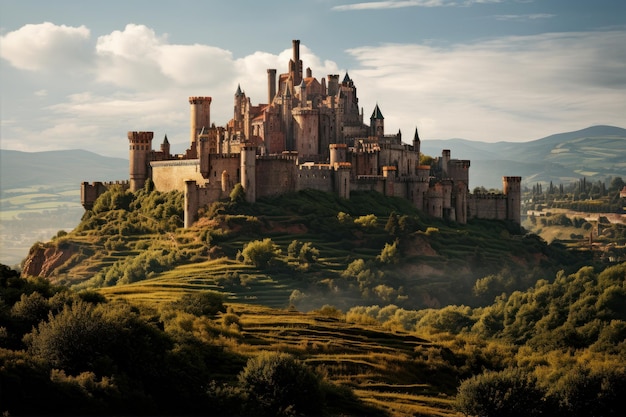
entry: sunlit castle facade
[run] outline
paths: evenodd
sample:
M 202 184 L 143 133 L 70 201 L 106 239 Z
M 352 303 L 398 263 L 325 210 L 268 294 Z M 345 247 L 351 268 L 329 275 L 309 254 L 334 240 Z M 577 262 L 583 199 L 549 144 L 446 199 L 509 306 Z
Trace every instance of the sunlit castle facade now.
M 369 125 L 365 123 L 363 110 L 359 105 L 356 86 L 348 74 L 341 78 L 333 73 L 318 81 L 300 59 L 300 40 L 293 40 L 293 54 L 284 73 L 278 75 L 275 69 L 267 69 L 267 103 L 253 105 L 239 85 L 235 93 L 233 117 L 225 126 L 215 126 L 211 121 L 212 97 L 190 97 L 190 146 L 183 155 L 171 155 L 167 135 L 157 151 L 152 146 L 153 132 L 129 132 L 130 177 L 127 184 L 131 191 L 140 190 L 150 178 L 156 189 L 162 191 L 180 190 L 185 193 L 185 227 L 191 226 L 197 218 L 198 209 L 220 199 L 227 198 L 235 185 L 241 182 L 247 201 L 253 202 L 260 197 L 292 192 L 309 188 L 334 193 L 348 199 L 352 190 L 375 190 L 385 195 L 404 198 L 429 215 L 464 224 L 471 218 L 502 219 L 520 223 L 521 177 L 503 177 L 503 194 L 472 195 L 468 189 L 470 160 L 451 159 L 450 151 L 446 150 L 429 165 L 420 165 L 420 138 L 416 128 L 410 145 L 403 143 L 401 132 L 386 135 L 382 110 L 376 105 L 369 119 Z M 108 183 L 83 183 L 81 189 L 84 208 L 90 209 L 98 195 L 105 191 Z

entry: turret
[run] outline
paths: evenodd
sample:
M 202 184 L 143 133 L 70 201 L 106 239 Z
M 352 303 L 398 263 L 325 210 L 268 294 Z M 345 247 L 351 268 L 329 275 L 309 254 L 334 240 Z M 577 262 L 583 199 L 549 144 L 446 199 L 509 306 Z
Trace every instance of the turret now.
M 442 151 L 442 155 L 441 162 L 440 160 L 441 166 L 442 178 L 448 178 L 448 165 L 451 157 L 451 153 L 449 149 L 445 149 Z
M 420 140 L 417 127 L 416 127 L 414 135 L 413 142 L 414 151 L 418 154 L 418 158 L 421 151 L 421 140 Z M 419 158 L 418 161 L 419 163 Z
M 371 135 L 374 136 L 380 137 L 384 136 L 384 118 L 377 103 L 376 106 L 371 116 L 370 121 Z
M 330 144 L 329 148 L 330 150 L 330 162 L 331 168 L 337 164 L 346 162 L 347 154 L 347 144 Z
M 149 175 L 149 168 L 150 156 L 152 149 L 153 132 L 144 132 L 130 131 L 127 136 L 129 141 L 129 153 L 130 189 L 133 193 L 144 187 L 146 181 Z
M 339 90 L 339 77 L 338 73 L 333 75 L 329 74 L 327 77 L 328 80 L 327 85 L 327 95 L 330 96 L 336 96 Z
M 197 145 L 197 136 L 202 130 L 202 128 L 208 128 L 211 126 L 210 121 L 210 106 L 212 99 L 211 97 L 189 97 L 190 109 L 190 149 L 195 152 Z
M 521 176 L 505 176 L 502 178 L 503 184 L 503 192 L 506 196 L 507 206 L 507 212 L 506 219 L 521 225 Z
M 167 135 L 166 136 L 165 134 L 164 139 L 160 147 L 161 152 L 164 156 L 166 159 L 170 157 L 170 144 L 168 140 Z

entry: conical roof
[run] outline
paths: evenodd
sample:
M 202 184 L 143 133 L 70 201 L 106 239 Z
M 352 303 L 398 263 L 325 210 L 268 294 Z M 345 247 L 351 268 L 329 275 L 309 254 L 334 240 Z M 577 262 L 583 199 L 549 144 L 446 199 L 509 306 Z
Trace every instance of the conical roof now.
M 380 120 L 384 119 L 384 118 L 377 103 L 376 106 L 374 110 L 370 119 L 375 119 Z

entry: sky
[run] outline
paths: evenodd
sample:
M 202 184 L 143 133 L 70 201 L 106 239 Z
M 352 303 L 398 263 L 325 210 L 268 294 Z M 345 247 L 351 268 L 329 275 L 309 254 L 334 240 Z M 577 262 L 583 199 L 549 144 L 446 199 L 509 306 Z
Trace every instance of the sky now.
M 211 119 L 218 127 L 233 117 L 233 98 L 238 84 L 254 104 L 267 102 L 267 68 L 275 68 L 279 74 L 287 71 L 293 39 L 301 40 L 301 59 L 319 80 L 328 74 L 351 75 L 367 122 L 377 103 L 384 114 L 386 133 L 403 132 L 404 141 L 409 143 L 417 126 L 422 140 L 460 138 L 486 142 L 535 140 L 549 135 L 599 125 L 626 127 L 626 0 L 356 0 L 222 1 L 193 0 L 161 1 L 132 0 L 97 2 L 78 0 L 0 0 L 0 148 L 27 151 L 84 149 L 108 156 L 128 158 L 127 131 L 154 131 L 156 149 L 166 133 L 175 153 L 183 153 L 189 144 L 189 96 L 212 96 Z

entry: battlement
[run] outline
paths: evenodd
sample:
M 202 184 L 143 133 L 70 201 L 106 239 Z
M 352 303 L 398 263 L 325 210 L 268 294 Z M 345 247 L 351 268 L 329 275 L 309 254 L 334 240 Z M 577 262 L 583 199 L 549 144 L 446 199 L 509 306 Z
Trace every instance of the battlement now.
M 504 194 L 500 193 L 473 193 L 475 194 L 471 194 L 471 197 L 476 199 L 485 200 L 504 200 L 508 197 Z
M 151 161 L 150 164 L 152 167 L 156 167 L 179 166 L 191 166 L 199 164 L 199 159 L 170 159 L 172 160 L 155 161 Z
M 129 131 L 127 134 L 128 140 L 132 143 L 151 143 L 152 140 L 154 135 L 154 132 L 148 131 Z
M 201 104 L 207 102 L 207 103 L 211 103 L 212 101 L 212 97 L 208 96 L 191 96 L 193 97 L 189 97 L 189 103 L 192 104 Z

